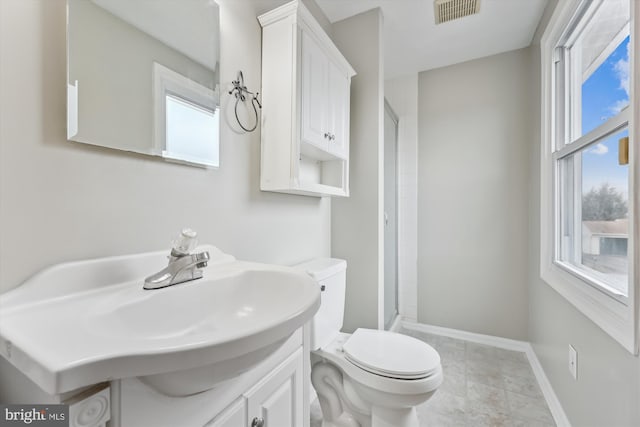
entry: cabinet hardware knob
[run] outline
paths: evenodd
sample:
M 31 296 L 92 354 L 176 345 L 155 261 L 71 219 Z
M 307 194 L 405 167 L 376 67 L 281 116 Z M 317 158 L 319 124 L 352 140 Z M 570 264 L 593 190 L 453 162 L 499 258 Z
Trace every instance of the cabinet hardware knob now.
M 325 131 L 324 138 L 330 139 L 330 133 L 326 132 Z
M 326 289 L 326 285 L 321 285 L 321 289 L 320 287 L 321 292 L 324 292 Z
M 264 420 L 265 419 L 256 417 L 252 420 L 251 427 L 264 427 L 265 423 L 264 424 Z

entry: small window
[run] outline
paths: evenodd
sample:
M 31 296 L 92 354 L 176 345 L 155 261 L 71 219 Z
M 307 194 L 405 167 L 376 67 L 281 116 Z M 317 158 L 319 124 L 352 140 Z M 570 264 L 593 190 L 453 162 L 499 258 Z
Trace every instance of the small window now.
M 219 167 L 219 119 L 220 113 L 217 92 L 194 81 L 159 64 L 154 63 L 154 88 L 155 134 L 154 138 L 156 150 L 165 158 L 174 161 L 211 167 Z
M 211 143 L 213 139 L 217 139 L 219 122 L 219 109 L 211 110 L 192 103 L 177 96 L 166 94 L 166 142 L 166 146 L 162 156 L 194 163 L 202 162 L 215 167 L 219 166 L 219 155 L 216 144 Z

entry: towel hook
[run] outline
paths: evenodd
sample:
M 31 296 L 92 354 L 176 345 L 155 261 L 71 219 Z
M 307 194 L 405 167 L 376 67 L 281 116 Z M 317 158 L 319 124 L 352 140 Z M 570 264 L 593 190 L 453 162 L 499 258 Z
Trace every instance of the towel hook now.
M 247 132 L 252 132 L 257 128 L 258 120 L 258 108 L 262 108 L 261 104 L 257 97 L 260 94 L 257 92 L 253 93 L 248 90 L 244 82 L 243 72 L 239 69 L 237 76 L 237 80 L 231 81 L 234 87 L 229 93 L 230 95 L 234 95 L 236 99 L 234 110 L 236 119 L 242 129 Z M 246 95 L 252 95 L 251 104 L 254 110 L 255 118 L 255 123 L 253 127 L 249 128 L 245 127 L 240 120 L 238 114 L 238 105 L 239 101 L 246 102 Z

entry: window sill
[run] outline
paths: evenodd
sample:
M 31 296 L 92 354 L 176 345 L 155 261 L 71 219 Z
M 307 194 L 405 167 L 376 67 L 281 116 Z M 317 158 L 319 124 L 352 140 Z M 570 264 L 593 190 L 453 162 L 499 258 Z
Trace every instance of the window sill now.
M 606 276 L 599 272 L 588 267 L 584 266 L 581 268 L 565 262 L 557 261 L 554 264 L 564 271 L 570 274 L 585 284 L 602 293 L 606 296 L 614 300 L 627 306 L 629 305 L 628 296 L 606 282 Z M 628 284 L 628 280 L 622 281 L 626 287 Z
M 550 262 L 541 269 L 541 279 L 552 288 L 561 295 L 579 311 L 595 323 L 627 350 L 633 354 L 638 355 L 638 350 L 634 327 L 635 317 L 629 306 L 615 299 L 558 266 Z

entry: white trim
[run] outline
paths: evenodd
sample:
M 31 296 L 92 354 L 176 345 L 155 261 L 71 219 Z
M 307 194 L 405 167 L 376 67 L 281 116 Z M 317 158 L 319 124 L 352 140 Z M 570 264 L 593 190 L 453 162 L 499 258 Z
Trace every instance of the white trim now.
M 527 347 L 525 351 L 529 362 L 547 403 L 550 411 L 558 427 L 570 426 L 571 425 L 567 416 L 548 378 L 545 373 L 543 368 L 537 356 L 533 347 L 530 343 L 525 343 Z
M 629 133 L 632 143 L 629 148 L 629 156 L 634 166 L 630 171 L 630 181 L 629 194 L 634 195 L 629 201 L 630 217 L 631 217 L 629 233 L 637 238 L 631 240 L 628 250 L 628 254 L 632 268 L 630 272 L 630 283 L 635 284 L 634 293 L 629 296 L 635 308 L 634 315 L 636 354 L 638 349 L 638 338 L 640 327 L 640 298 L 638 286 L 640 270 L 640 197 L 639 193 L 640 181 L 640 152 L 638 148 L 640 140 L 640 127 L 636 121 L 640 112 L 640 79 L 636 77 L 640 68 L 640 55 L 636 54 L 639 49 L 637 38 L 640 34 L 640 29 L 637 25 L 640 21 L 640 8 L 635 0 L 631 5 L 631 28 L 630 33 L 634 35 L 630 40 L 630 68 L 630 102 L 631 116 L 635 119 L 630 122 Z
M 294 0 L 259 16 L 257 18 L 262 28 L 273 23 L 293 16 L 298 25 L 309 33 L 312 37 L 316 39 L 323 51 L 332 59 L 334 64 L 350 79 L 357 73 L 335 45 L 333 41 L 326 33 L 301 0 Z
M 571 425 L 567 416 L 550 382 L 547 377 L 541 364 L 532 346 L 529 342 L 510 339 L 437 326 L 423 324 L 402 320 L 400 325 L 407 329 L 453 338 L 513 351 L 524 352 L 526 355 L 551 413 L 557 426 L 560 427 L 568 427 Z
M 217 116 L 218 122 L 220 113 L 218 86 L 213 90 L 172 70 L 157 62 L 153 62 L 152 80 L 153 90 L 152 94 L 153 124 L 153 153 L 162 157 L 168 161 L 213 169 L 219 168 L 220 164 L 220 143 L 219 130 L 217 137 L 218 164 L 202 159 L 190 157 L 180 153 L 166 151 L 166 97 L 170 96 L 187 104 L 192 104 L 202 110 Z
M 75 80 L 73 84 L 69 83 L 67 85 L 67 139 L 69 140 L 78 134 L 78 91 L 79 89 L 78 80 Z
M 619 132 L 628 126 L 630 121 L 629 108 L 625 107 L 619 114 L 613 117 L 598 127 L 592 130 L 586 134 L 578 138 L 573 142 L 554 152 L 553 157 L 554 161 L 561 160 L 570 155 L 575 154 L 584 148 L 601 140 L 609 137 Z
M 466 331 L 443 327 L 418 323 L 402 320 L 402 327 L 408 329 L 467 341 L 480 344 L 488 345 L 503 349 L 515 351 L 526 352 L 529 344 L 527 342 L 500 337 L 475 333 Z

